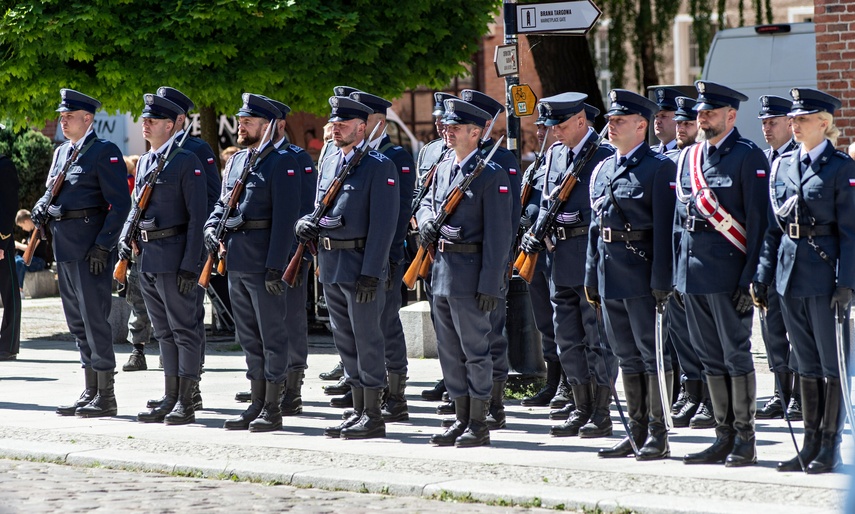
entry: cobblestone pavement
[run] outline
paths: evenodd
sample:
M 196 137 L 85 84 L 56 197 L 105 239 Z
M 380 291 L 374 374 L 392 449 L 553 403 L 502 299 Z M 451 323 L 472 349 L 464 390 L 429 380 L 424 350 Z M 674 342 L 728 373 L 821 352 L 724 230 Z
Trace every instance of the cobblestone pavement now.
M 251 512 L 333 513 L 346 511 L 353 514 L 364 512 L 405 513 L 462 513 L 485 514 L 514 513 L 547 513 L 547 509 L 496 506 L 459 502 L 295 487 L 291 486 L 180 477 L 154 473 L 139 473 L 93 467 L 79 467 L 38 462 L 0 460 L 0 513 L 49 512 L 53 513 L 96 512 Z

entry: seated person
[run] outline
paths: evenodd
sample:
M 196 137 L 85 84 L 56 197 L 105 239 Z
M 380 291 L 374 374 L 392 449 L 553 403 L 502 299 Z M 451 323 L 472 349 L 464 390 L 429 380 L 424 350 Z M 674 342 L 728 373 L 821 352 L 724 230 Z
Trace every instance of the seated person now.
M 32 220 L 30 211 L 22 209 L 17 212 L 15 221 L 18 226 L 27 233 L 27 238 L 20 242 L 15 241 L 15 245 L 17 252 L 15 257 L 17 277 L 19 286 L 23 292 L 24 277 L 27 271 L 34 272 L 44 270 L 47 266 L 49 247 L 44 241 L 36 246 L 30 265 L 26 265 L 22 256 L 26 250 L 28 241 L 35 229 L 35 225 Z

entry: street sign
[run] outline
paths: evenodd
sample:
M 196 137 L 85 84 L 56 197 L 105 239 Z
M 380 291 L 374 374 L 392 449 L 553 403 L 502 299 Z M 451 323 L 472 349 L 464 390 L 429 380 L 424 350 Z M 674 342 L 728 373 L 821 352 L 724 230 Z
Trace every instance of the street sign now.
M 521 84 L 519 85 L 511 86 L 510 91 L 513 109 L 514 114 L 518 117 L 530 116 L 536 112 L 535 107 L 537 102 L 537 98 L 530 86 L 526 84 Z
M 516 25 L 517 33 L 534 34 L 546 33 L 585 34 L 594 26 L 601 14 L 600 9 L 590 0 L 578 1 L 543 3 L 515 4 L 516 10 Z
M 519 73 L 517 44 L 512 44 L 510 45 L 500 45 L 495 47 L 494 58 L 494 63 L 498 77 L 502 77 L 510 75 L 515 75 Z

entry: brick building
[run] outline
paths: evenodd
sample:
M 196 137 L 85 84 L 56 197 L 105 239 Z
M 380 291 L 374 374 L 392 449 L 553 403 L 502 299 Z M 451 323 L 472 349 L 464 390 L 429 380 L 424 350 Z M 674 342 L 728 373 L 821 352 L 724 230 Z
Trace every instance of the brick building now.
M 817 88 L 841 99 L 843 106 L 834 120 L 841 132 L 837 147 L 844 150 L 855 138 L 855 64 L 855 3 L 850 0 L 814 0 L 814 19 L 816 32 Z

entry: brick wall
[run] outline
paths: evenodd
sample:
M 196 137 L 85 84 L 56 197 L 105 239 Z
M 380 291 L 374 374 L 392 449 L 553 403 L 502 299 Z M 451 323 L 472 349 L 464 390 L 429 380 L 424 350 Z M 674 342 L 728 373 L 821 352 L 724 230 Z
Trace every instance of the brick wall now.
M 850 0 L 814 0 L 816 34 L 817 85 L 819 89 L 835 96 L 841 100 L 843 105 L 834 120 L 841 132 L 837 147 L 844 150 L 855 138 L 855 83 L 855 30 L 855 3 Z

